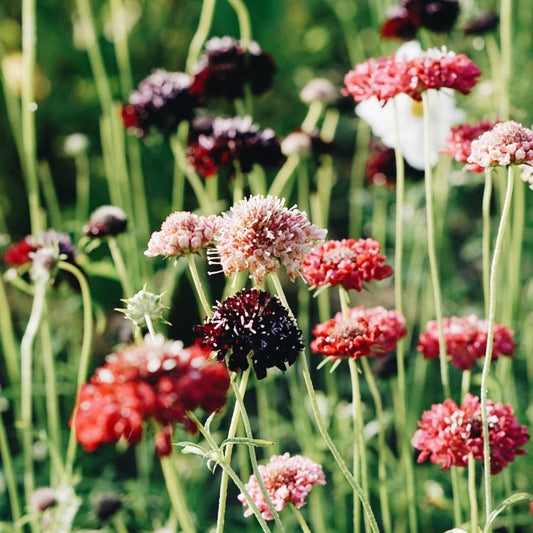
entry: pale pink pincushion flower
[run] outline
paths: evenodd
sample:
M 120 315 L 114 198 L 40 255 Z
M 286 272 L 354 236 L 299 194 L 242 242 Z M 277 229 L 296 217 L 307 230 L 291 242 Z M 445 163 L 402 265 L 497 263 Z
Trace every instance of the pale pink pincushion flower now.
M 524 182 L 528 184 L 529 188 L 533 190 L 533 165 L 524 164 L 520 165 L 521 173 L 521 178 Z
M 291 502 L 298 510 L 306 504 L 306 498 L 314 485 L 326 485 L 322 466 L 305 457 L 298 455 L 291 457 L 289 453 L 272 456 L 269 463 L 265 466 L 261 465 L 258 468 L 267 492 L 277 513 L 281 511 Z M 261 491 L 256 475 L 252 475 L 245 487 L 265 520 L 273 520 L 274 518 Z M 248 506 L 244 494 L 240 494 L 238 498 L 244 506 Z M 244 512 L 244 517 L 251 516 L 253 512 L 249 506 Z
M 468 158 L 468 163 L 475 163 L 484 168 L 491 166 L 509 166 L 509 165 L 533 162 L 533 131 L 524 127 L 519 123 L 515 121 L 509 121 L 496 124 L 493 129 L 483 134 L 479 138 L 472 142 L 471 149 L 471 154 Z
M 161 231 L 153 232 L 148 244 L 148 248 L 143 254 L 149 257 L 154 257 L 160 255 L 169 256 L 179 256 L 191 253 L 195 253 L 211 244 L 221 222 L 221 218 L 215 215 L 207 216 L 201 216 L 188 212 L 183 211 L 171 213 L 162 224 Z
M 289 278 L 293 281 L 301 274 L 303 261 L 316 243 L 324 240 L 327 230 L 310 223 L 306 213 L 298 210 L 295 206 L 289 208 L 285 207 L 285 200 L 270 196 L 255 195 L 241 201 L 234 205 L 229 212 L 222 215 L 222 222 L 216 240 L 218 258 L 210 257 L 211 264 L 219 261 L 226 276 L 249 269 L 251 278 L 258 284 L 262 284 L 265 276 L 276 271 L 282 263 L 286 267 Z
M 442 150 L 441 153 L 452 157 L 459 162 L 466 163 L 466 168 L 472 172 L 477 173 L 481 173 L 485 170 L 476 163 L 467 163 L 468 158 L 471 154 L 471 143 L 478 138 L 484 133 L 492 129 L 496 123 L 489 121 L 482 121 L 474 125 L 468 124 L 463 124 L 457 127 L 451 129 L 450 134 L 446 140 L 447 145 L 447 149 Z

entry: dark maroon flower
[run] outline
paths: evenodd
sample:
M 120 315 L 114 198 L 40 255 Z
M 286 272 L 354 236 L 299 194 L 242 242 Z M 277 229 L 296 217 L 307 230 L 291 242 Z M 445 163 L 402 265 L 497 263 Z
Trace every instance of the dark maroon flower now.
M 417 31 L 421 24 L 420 18 L 413 12 L 404 7 L 396 6 L 392 11 L 381 28 L 381 36 L 385 38 L 394 38 L 408 41 L 414 39 Z
M 375 139 L 371 142 L 370 152 L 366 163 L 365 172 L 365 176 L 368 183 L 378 186 L 386 186 L 390 188 L 394 188 L 396 181 L 396 162 L 394 149 L 387 147 Z
M 499 24 L 500 20 L 499 13 L 492 11 L 490 11 L 485 13 L 480 16 L 469 21 L 465 26 L 463 31 L 465 36 L 472 35 L 482 35 L 491 31 L 497 28 Z
M 120 207 L 110 205 L 106 205 L 98 208 L 92 213 L 88 222 L 83 229 L 84 234 L 91 237 L 98 237 L 113 236 L 123 232 L 127 226 L 127 217 L 125 213 Z
M 105 521 L 112 517 L 116 513 L 118 512 L 122 505 L 122 502 L 118 495 L 114 493 L 105 493 L 100 495 L 94 505 L 94 510 L 97 516 L 101 521 Z
M 149 76 L 140 82 L 138 89 L 131 94 L 127 103 L 122 107 L 122 116 L 125 127 L 130 131 L 141 137 L 146 135 L 152 127 L 159 129 L 165 136 L 174 133 L 180 121 L 192 119 L 194 109 L 197 104 L 197 98 L 190 93 L 191 78 L 186 74 L 181 72 L 168 72 L 162 69 L 158 69 Z
M 442 464 L 442 470 L 455 466 L 466 467 L 468 463 L 468 455 L 473 454 L 475 460 L 483 460 L 483 443 L 481 406 L 478 397 L 467 394 L 460 408 L 451 398 L 440 404 L 433 405 L 430 411 L 425 411 L 412 440 L 413 446 L 421 451 L 417 461 L 422 462 L 429 458 L 433 464 Z M 511 406 L 493 402 L 489 399 L 487 403 L 491 465 L 491 475 L 497 474 L 519 455 L 527 453 L 521 448 L 529 439 L 526 426 L 520 426 Z
M 419 18 L 421 25 L 431 31 L 445 33 L 452 29 L 460 13 L 460 6 L 458 0 L 402 0 L 400 5 L 409 11 L 412 15 Z
M 224 360 L 230 351 L 227 364 L 230 371 L 247 370 L 250 358 L 258 380 L 266 377 L 268 368 L 276 367 L 283 371 L 295 362 L 303 346 L 300 339 L 302 334 L 293 318 L 277 297 L 256 289 L 245 289 L 217 304 L 213 307 L 213 317 L 204 319 L 203 325 L 195 327 L 195 332 L 199 334 L 203 344 L 216 351 L 218 360 Z
M 251 117 L 237 117 L 226 119 L 218 117 L 212 121 L 209 129 L 207 124 L 204 124 L 204 133 L 199 133 L 196 140 L 190 143 L 187 152 L 189 161 L 202 177 L 208 177 L 223 169 L 228 169 L 230 173 L 234 173 L 234 165 L 239 164 L 241 171 L 245 173 L 250 172 L 255 163 L 265 167 L 274 168 L 281 166 L 285 160 L 278 140 L 271 129 L 260 130 L 258 126 L 252 123 Z
M 228 36 L 220 38 L 214 37 L 205 43 L 205 50 L 201 56 L 194 70 L 194 76 L 190 92 L 202 99 L 209 98 L 224 98 L 231 100 L 244 97 L 244 85 L 249 82 L 251 90 L 254 94 L 261 94 L 269 89 L 276 69 L 271 55 L 262 52 L 258 44 L 252 41 L 246 50 L 241 43 Z

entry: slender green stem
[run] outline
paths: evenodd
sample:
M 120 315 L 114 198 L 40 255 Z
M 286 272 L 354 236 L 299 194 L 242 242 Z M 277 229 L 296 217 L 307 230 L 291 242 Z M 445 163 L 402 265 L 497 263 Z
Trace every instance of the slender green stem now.
M 505 314 L 504 323 L 510 327 L 514 327 L 517 316 L 520 316 L 519 311 L 520 298 L 522 286 L 521 285 L 520 267 L 522 258 L 522 251 L 525 222 L 525 183 L 521 180 L 516 181 L 513 202 L 513 211 L 511 243 L 511 247 L 510 251 L 511 257 L 510 263 L 513 269 L 513 275 L 508 277 L 509 287 L 509 294 L 512 304 L 506 307 L 509 312 Z
M 470 519 L 471 533 L 478 533 L 478 511 L 476 487 L 475 459 L 471 452 L 468 457 L 468 487 L 471 513 L 470 514 Z
M 354 491 L 358 494 L 369 522 L 370 528 L 373 533 L 378 533 L 379 530 L 375 516 L 365 493 L 356 481 L 339 452 L 327 430 L 321 413 L 319 408 L 310 373 L 305 351 L 300 352 L 300 360 L 302 373 L 318 429 L 324 441 L 334 458 L 344 476 Z M 271 277 L 279 297 L 283 304 L 290 310 L 279 279 L 276 273 L 272 273 Z
M 156 333 L 154 328 L 153 323 L 150 317 L 146 312 L 144 316 L 144 317 L 151 339 L 154 340 L 156 336 Z
M 76 156 L 74 159 L 76 170 L 76 220 L 80 222 L 87 219 L 89 210 L 90 186 L 90 180 L 89 159 L 85 153 Z
M 113 516 L 111 520 L 115 529 L 117 533 L 128 533 L 123 517 L 121 513 L 116 514 L 118 515 Z
M 501 85 L 502 89 L 500 94 L 499 113 L 500 120 L 507 120 L 509 115 L 509 87 L 512 71 L 512 0 L 501 0 L 500 9 L 500 31 L 501 53 L 500 73 L 501 79 Z
M 175 161 L 173 175 L 172 198 L 172 211 L 182 211 L 184 206 L 184 195 L 185 175 L 179 165 Z
M 133 289 L 131 285 L 130 278 L 127 271 L 122 254 L 118 245 L 116 238 L 113 236 L 109 236 L 107 241 L 115 267 L 120 278 L 124 296 L 127 298 L 133 296 Z
M 63 226 L 61 211 L 49 165 L 47 161 L 42 161 L 39 165 L 38 170 L 39 170 L 38 174 L 46 207 L 46 210 L 49 217 L 50 227 L 60 230 Z M 78 218 L 79 221 L 84 220 Z
M 268 194 L 272 196 L 281 196 L 284 189 L 288 183 L 291 177 L 298 166 L 300 159 L 299 155 L 295 154 L 291 154 L 276 175 L 269 189 Z M 289 194 L 287 191 L 286 195 L 288 198 Z
M 255 446 L 248 446 L 249 453 L 253 471 L 260 487 L 261 492 L 278 528 L 285 533 L 285 529 L 275 508 L 271 498 L 265 486 L 264 481 L 259 471 L 255 450 Z M 239 406 L 243 423 L 244 424 L 245 434 L 248 439 L 253 439 L 253 435 L 248 415 L 244 403 L 243 399 L 233 379 L 231 384 L 236 398 L 236 401 Z
M 236 12 L 239 24 L 240 34 L 240 38 L 245 48 L 247 48 L 252 38 L 251 25 L 248 10 L 244 1 L 242 0 L 228 0 L 229 3 L 233 8 Z
M 488 393 L 488 381 L 493 349 L 495 316 L 497 303 L 497 282 L 501 261 L 502 242 L 505 229 L 508 223 L 513 189 L 513 167 L 509 165 L 508 169 L 507 188 L 494 248 L 490 276 L 489 311 L 488 323 L 487 344 L 483 367 L 481 385 L 481 397 L 483 442 L 484 485 L 485 499 L 485 517 L 487 522 L 489 518 L 492 504 L 491 499 L 490 444 L 489 440 L 488 417 L 487 401 Z M 491 527 L 489 526 L 488 532 L 490 533 Z
M 20 378 L 18 349 L 14 332 L 8 297 L 7 296 L 2 276 L 0 276 L 0 338 L 2 349 L 4 355 L 7 373 L 10 384 L 15 384 L 19 382 Z
M 301 512 L 297 509 L 293 503 L 292 504 L 291 502 L 290 507 L 296 517 L 297 520 L 301 528 L 303 533 L 312 533 L 311 530 L 305 521 Z
M 462 374 L 461 393 L 461 399 L 464 399 L 465 395 L 469 392 L 470 388 L 471 374 L 471 370 L 467 369 L 469 370 L 464 370 Z
M 387 486 L 386 460 L 385 423 L 383 415 L 383 407 L 381 397 L 372 371 L 366 357 L 361 357 L 361 363 L 366 380 L 375 405 L 376 413 L 376 418 L 379 426 L 378 437 L 378 468 L 379 490 L 380 503 L 384 533 L 390 533 L 392 530 L 389 504 Z
M 488 167 L 485 171 L 485 181 L 483 197 L 482 212 L 483 229 L 482 242 L 482 254 L 483 276 L 483 290 L 484 298 L 485 316 L 488 316 L 489 304 L 490 256 L 490 243 L 491 239 L 490 230 L 490 208 L 492 192 L 492 167 Z
M 37 107 L 35 100 L 36 37 L 36 0 L 22 0 L 22 45 L 23 57 L 22 96 L 21 100 L 22 108 L 22 140 L 25 158 L 26 182 L 29 206 L 32 234 L 36 236 L 42 231 L 40 215 L 40 203 L 37 164 L 35 120 L 35 114 Z
M 301 125 L 301 130 L 306 133 L 310 134 L 314 129 L 324 110 L 324 105 L 320 100 L 315 100 L 310 103 L 307 114 L 303 121 Z
M 195 533 L 196 529 L 190 512 L 188 508 L 183 488 L 175 467 L 174 460 L 174 453 L 160 458 L 160 462 L 164 477 L 167 489 L 173 509 L 177 516 L 180 526 L 184 533 Z
M 76 278 L 79 284 L 81 292 L 83 309 L 83 334 L 78 367 L 78 372 L 76 388 L 76 399 L 72 419 L 74 421 L 78 405 L 78 397 L 81 387 L 87 378 L 92 343 L 93 331 L 93 319 L 91 295 L 88 283 L 85 277 L 78 268 L 69 263 L 61 261 L 59 264 L 59 268 L 73 274 Z M 76 454 L 77 444 L 75 432 L 75 424 L 72 422 L 70 433 L 65 464 L 65 470 L 68 482 L 70 478 Z
M 191 41 L 186 62 L 186 72 L 191 73 L 193 68 L 197 62 L 203 45 L 209 34 L 211 27 L 216 4 L 216 0 L 204 0 L 202 4 L 202 8 L 197 29 Z
M 435 239 L 433 199 L 432 173 L 430 159 L 429 133 L 430 129 L 429 122 L 429 111 L 427 90 L 422 95 L 424 122 L 425 172 L 426 214 L 427 218 L 427 232 L 428 250 L 434 299 L 436 317 L 438 328 L 439 350 L 439 355 L 442 385 L 445 397 L 450 398 L 450 389 L 448 372 L 446 347 L 443 323 L 442 300 L 442 296 L 439 277 L 437 255 Z
M 0 456 L 2 460 L 3 469 L 8 492 L 15 531 L 21 532 L 22 528 L 16 524 L 21 519 L 21 509 L 17 487 L 17 484 L 12 455 L 10 449 L 5 426 L 3 419 L 2 413 L 0 413 Z
M 219 503 L 217 517 L 216 533 L 222 533 L 224 529 L 228 483 L 230 475 L 226 470 L 224 470 L 221 477 L 219 496 Z M 241 416 L 241 409 L 236 401 L 228 432 L 228 439 L 235 437 L 237 429 Z M 244 398 L 251 367 L 243 372 L 239 387 L 241 398 Z M 229 444 L 226 448 L 224 459 L 228 466 L 229 464 L 230 466 L 233 449 L 233 445 Z
M 201 302 L 205 316 L 212 317 L 212 308 L 209 302 L 200 279 L 195 261 L 195 258 L 193 254 L 187 254 L 187 259 L 190 273 L 196 290 Z
M 31 311 L 27 326 L 21 341 L 21 414 L 23 430 L 24 481 L 26 502 L 29 502 L 34 488 L 33 442 L 32 404 L 33 392 L 33 344 L 38 331 L 44 309 L 47 279 L 39 279 L 35 281 L 35 293 Z
M 124 22 L 125 10 L 122 0 L 109 0 L 111 14 L 111 18 L 113 30 L 113 41 L 119 74 L 122 97 L 127 99 L 132 89 L 132 79 L 131 66 L 128 43 L 128 31 Z

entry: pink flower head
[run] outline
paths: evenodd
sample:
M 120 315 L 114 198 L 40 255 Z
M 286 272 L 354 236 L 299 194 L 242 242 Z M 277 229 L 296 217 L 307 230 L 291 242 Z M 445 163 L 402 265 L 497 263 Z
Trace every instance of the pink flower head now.
M 321 353 L 325 356 L 335 360 L 346 357 L 356 358 L 373 354 L 382 333 L 380 326 L 375 323 L 371 325 L 367 319 L 362 316 L 355 316 L 346 321 L 343 317 L 341 313 L 337 313 L 333 319 L 317 325 L 312 332 L 315 337 L 310 346 L 313 353 Z
M 225 404 L 229 381 L 229 375 L 223 363 L 209 361 L 211 350 L 195 345 L 185 349 L 180 341 L 164 341 L 161 335 L 153 341 L 147 341 L 142 345 L 130 347 L 121 352 L 109 355 L 105 364 L 97 370 L 88 383 L 81 387 L 78 407 L 71 421 L 75 428 L 77 439 L 87 451 L 92 451 L 102 444 L 116 442 L 122 438 L 132 445 L 141 439 L 144 420 L 151 417 L 165 426 L 181 422 L 190 433 L 196 432 L 196 427 L 186 413 L 200 407 L 207 412 L 215 412 Z M 163 450 L 160 434 L 158 439 L 158 454 Z M 168 436 L 168 429 L 163 436 Z
M 471 154 L 468 158 L 468 163 L 474 163 L 483 168 L 491 166 L 507 166 L 515 164 L 528 163 L 533 162 L 533 131 L 524 127 L 519 123 L 515 121 L 508 121 L 501 123 L 497 123 L 491 130 L 484 133 L 479 138 L 472 142 L 471 149 Z
M 482 121 L 474 125 L 464 124 L 452 129 L 450 135 L 446 140 L 448 149 L 442 150 L 443 154 L 453 157 L 459 162 L 466 163 L 466 168 L 471 171 L 477 173 L 481 173 L 485 170 L 476 163 L 468 163 L 468 158 L 471 154 L 471 143 L 478 138 L 484 133 L 492 129 L 496 123 L 488 121 Z
M 533 190 L 533 166 L 524 164 L 525 165 L 520 165 L 521 173 L 521 180 L 528 184 L 529 188 Z
M 483 443 L 481 413 L 481 405 L 478 397 L 467 394 L 460 408 L 453 400 L 447 399 L 441 404 L 434 404 L 430 411 L 425 411 L 412 440 L 413 446 L 421 451 L 417 462 L 423 462 L 429 457 L 432 464 L 442 464 L 442 471 L 453 466 L 467 467 L 468 457 L 471 452 L 476 460 L 483 460 Z M 497 474 L 518 455 L 525 454 L 526 450 L 520 449 L 529 439 L 526 426 L 520 426 L 511 405 L 495 404 L 489 399 L 487 403 L 491 457 L 491 475 Z
M 488 322 L 473 315 L 460 318 L 455 316 L 443 319 L 444 330 L 447 354 L 451 356 L 453 365 L 463 370 L 472 369 L 477 359 L 484 358 L 487 342 Z M 417 349 L 422 352 L 425 359 L 438 358 L 439 354 L 438 326 L 436 321 L 429 321 L 425 332 L 420 335 L 419 342 Z M 495 324 L 492 360 L 496 359 L 501 355 L 511 356 L 516 346 L 512 339 L 514 333 L 503 325 Z
M 179 256 L 191 253 L 195 253 L 210 245 L 221 223 L 221 218 L 215 215 L 207 216 L 199 216 L 189 212 L 174 212 L 169 215 L 163 223 L 159 232 L 153 232 L 148 244 L 148 249 L 143 253 L 149 257 L 154 257 L 158 255 L 171 256 Z
M 272 456 L 269 463 L 258 467 L 263 483 L 276 511 L 281 512 L 288 503 L 292 503 L 298 509 L 305 505 L 307 496 L 314 485 L 326 485 L 322 466 L 305 457 L 298 455 L 291 457 L 289 453 Z M 265 520 L 273 520 L 274 518 L 262 493 L 256 476 L 252 475 L 245 487 Z M 245 510 L 244 516 L 250 516 L 253 512 L 247 503 L 244 494 L 239 494 L 238 499 L 243 505 L 248 506 Z
M 281 263 L 286 267 L 289 278 L 293 281 L 302 273 L 303 260 L 315 244 L 323 240 L 327 231 L 311 224 L 305 212 L 300 211 L 294 206 L 290 208 L 285 207 L 285 200 L 270 196 L 255 195 L 241 201 L 232 207 L 229 213 L 225 213 L 216 240 L 220 263 L 226 276 L 249 269 L 251 278 L 258 284 L 262 283 L 266 275 L 276 271 Z
M 382 57 L 378 59 L 371 58 L 362 63 L 355 65 L 354 69 L 348 72 L 343 80 L 346 88 L 342 90 L 343 94 L 351 94 L 357 103 L 367 100 L 373 96 L 384 103 L 390 99 L 401 93 L 407 93 L 409 90 L 409 80 L 406 75 L 405 65 L 402 61 L 398 61 L 395 57 Z
M 354 289 L 361 292 L 364 282 L 368 282 L 374 279 L 381 280 L 393 275 L 393 268 L 383 264 L 387 256 L 380 256 L 381 248 L 379 244 L 371 238 L 355 240 L 353 239 L 331 240 L 317 246 L 305 259 L 303 266 L 303 275 L 312 287 L 342 284 L 346 290 Z
M 410 81 L 409 88 L 406 92 L 415 100 L 422 101 L 421 93 L 429 89 L 434 89 L 438 90 L 446 88 L 452 89 L 467 95 L 477 83 L 482 71 L 465 55 L 448 52 L 445 47 L 441 49 L 433 48 L 421 53 L 412 59 L 404 61 L 406 74 Z

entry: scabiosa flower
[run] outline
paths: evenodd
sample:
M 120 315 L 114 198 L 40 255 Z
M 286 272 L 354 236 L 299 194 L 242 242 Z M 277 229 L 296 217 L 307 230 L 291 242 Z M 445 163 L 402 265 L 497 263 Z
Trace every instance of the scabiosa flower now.
M 194 70 L 194 76 L 190 92 L 202 98 L 224 98 L 231 100 L 243 97 L 245 84 L 249 82 L 252 93 L 258 95 L 264 93 L 271 87 L 276 68 L 272 56 L 263 52 L 258 44 L 253 41 L 248 44 L 246 50 L 242 43 L 228 36 L 220 38 L 215 36 L 205 43 L 205 50 L 202 54 Z
M 380 327 L 376 324 L 370 325 L 367 319 L 361 316 L 356 316 L 347 320 L 343 318 L 342 313 L 337 313 L 333 319 L 317 325 L 312 332 L 315 337 L 310 346 L 313 353 L 322 353 L 324 356 L 329 357 L 334 361 L 340 358 L 348 357 L 355 358 L 372 354 L 374 347 L 381 332 Z
M 480 319 L 474 315 L 462 317 L 444 317 L 443 322 L 447 353 L 451 356 L 453 365 L 463 370 L 467 370 L 473 367 L 477 359 L 484 359 L 487 341 L 488 324 L 486 320 Z M 438 358 L 439 354 L 438 326 L 436 321 L 429 321 L 425 332 L 420 335 L 418 349 L 426 359 Z M 492 360 L 496 360 L 501 355 L 511 356 L 516 346 L 512 339 L 514 333 L 503 325 L 495 324 Z
M 268 368 L 276 367 L 283 371 L 295 362 L 303 346 L 301 342 L 301 332 L 298 328 L 288 309 L 284 307 L 278 298 L 258 289 L 246 289 L 214 305 L 212 317 L 205 317 L 203 325 L 195 326 L 195 332 L 200 336 L 202 344 L 216 351 L 218 360 L 225 360 L 228 353 L 227 364 L 230 371 L 246 370 L 249 366 L 249 355 L 258 380 L 266 377 Z
M 29 506 L 32 511 L 41 513 L 57 504 L 57 498 L 55 489 L 48 487 L 40 487 L 35 489 L 30 498 Z
M 396 165 L 394 149 L 386 146 L 378 140 L 374 138 L 375 139 L 371 142 L 370 151 L 365 167 L 365 177 L 368 183 L 379 187 L 384 186 L 391 188 L 395 186 L 396 180 Z
M 469 163 L 468 159 L 471 154 L 471 145 L 474 140 L 478 138 L 484 133 L 492 129 L 496 123 L 488 121 L 482 121 L 475 125 L 465 124 L 459 126 L 455 128 L 451 128 L 451 132 L 449 136 L 446 140 L 448 149 L 442 150 L 443 154 L 454 157 L 456 161 L 466 163 L 466 168 L 471 171 L 477 173 L 484 172 L 484 168 L 475 163 Z
M 331 104 L 340 97 L 340 93 L 339 89 L 335 87 L 331 81 L 325 78 L 314 78 L 304 86 L 300 93 L 300 98 L 302 102 L 309 104 L 314 101 L 318 101 L 327 104 Z
M 381 280 L 391 276 L 393 272 L 392 266 L 383 264 L 387 256 L 380 256 L 381 248 L 379 244 L 372 239 L 356 239 L 331 240 L 318 245 L 305 259 L 303 263 L 303 277 L 314 287 L 342 284 L 346 290 L 354 289 L 358 291 L 362 290 L 364 282 L 368 282 L 374 279 Z
M 138 89 L 131 94 L 127 103 L 122 107 L 122 117 L 125 127 L 131 132 L 141 137 L 145 136 L 153 126 L 165 135 L 169 135 L 175 132 L 177 127 L 182 120 L 191 120 L 197 100 L 190 90 L 191 79 L 187 74 L 180 72 L 169 72 L 162 69 L 157 69 L 149 76 L 140 82 Z
M 111 492 L 109 493 L 105 493 L 100 495 L 94 504 L 93 508 L 98 518 L 102 521 L 106 521 L 119 511 L 122 506 L 122 502 L 120 498 L 117 494 Z
M 282 263 L 286 268 L 289 277 L 293 282 L 302 272 L 302 262 L 315 243 L 323 240 L 327 230 L 319 228 L 310 222 L 305 212 L 300 211 L 294 206 L 290 208 L 285 207 L 285 199 L 269 196 L 255 195 L 243 200 L 232 206 L 229 213 L 223 213 L 223 220 L 216 238 L 218 257 L 209 259 L 212 263 L 219 261 L 226 276 L 249 269 L 251 278 L 258 284 L 262 283 L 266 275 L 275 272 Z
M 75 428 L 77 438 L 86 451 L 92 451 L 102 444 L 116 442 L 123 437 L 129 444 L 136 444 L 141 438 L 143 421 L 151 417 L 164 426 L 181 422 L 190 433 L 197 431 L 195 426 L 186 413 L 200 407 L 207 412 L 215 412 L 224 405 L 229 385 L 229 375 L 223 364 L 209 361 L 210 351 L 196 345 L 185 349 L 180 341 L 165 341 L 161 335 L 153 340 L 147 340 L 144 344 L 127 348 L 123 351 L 109 355 L 104 365 L 96 370 L 90 381 L 81 387 L 78 407 L 71 422 Z
M 204 133 L 199 133 L 196 139 L 189 143 L 187 152 L 188 160 L 204 179 L 225 168 L 233 173 L 235 164 L 239 165 L 242 172 L 249 173 L 255 163 L 268 168 L 275 168 L 280 166 L 286 161 L 281 151 L 279 142 L 271 129 L 260 130 L 258 126 L 252 123 L 251 116 L 225 119 L 218 117 L 213 120 Z
M 465 36 L 472 35 L 483 35 L 497 28 L 499 24 L 500 20 L 499 14 L 493 11 L 489 11 L 469 21 L 465 26 L 463 32 Z
M 529 165 L 520 165 L 521 173 L 521 180 L 528 184 L 529 188 L 533 190 L 533 166 Z
M 415 38 L 418 29 L 421 25 L 421 21 L 417 14 L 402 6 L 394 6 L 389 12 L 388 17 L 380 29 L 381 36 L 385 38 L 394 38 L 408 41 Z
M 298 455 L 291 457 L 289 453 L 284 454 L 272 456 L 269 463 L 258 467 L 259 473 L 274 507 L 277 512 L 282 511 L 288 503 L 292 503 L 298 509 L 305 505 L 307 496 L 314 485 L 326 485 L 322 466 L 305 457 Z M 257 478 L 252 475 L 245 487 L 265 520 L 273 520 L 274 518 L 262 493 Z M 238 498 L 244 506 L 248 505 L 244 495 L 240 494 Z M 252 515 L 252 510 L 248 506 L 243 513 L 245 517 Z
M 410 12 L 412 16 L 418 18 L 421 26 L 426 28 L 431 31 L 443 33 L 447 32 L 451 30 L 459 15 L 460 11 L 459 1 L 455 0 L 402 0 L 400 5 Z
M 320 156 L 327 154 L 331 154 L 333 145 L 333 143 L 322 140 L 319 133 L 316 129 L 309 133 L 303 132 L 302 130 L 298 129 L 287 135 L 281 142 L 281 150 L 284 155 L 288 156 L 295 154 L 302 156 L 308 156 L 311 152 L 315 159 L 319 160 Z
M 474 163 L 483 168 L 491 166 L 508 166 L 514 164 L 533 162 L 533 131 L 524 127 L 519 123 L 515 121 L 509 121 L 501 123 L 497 123 L 491 130 L 484 133 L 478 138 L 472 142 L 471 149 L 471 154 L 468 158 L 468 163 Z
M 105 205 L 96 209 L 91 215 L 89 220 L 83 229 L 83 233 L 90 237 L 97 237 L 114 236 L 126 230 L 127 224 L 127 215 L 119 206 Z
M 460 408 L 452 399 L 447 399 L 441 404 L 434 404 L 430 411 L 423 412 L 422 419 L 418 424 L 419 428 L 415 433 L 412 442 L 413 446 L 421 451 L 417 461 L 422 463 L 429 457 L 432 464 L 442 464 L 442 470 L 455 466 L 467 467 L 468 457 L 471 453 L 476 460 L 483 460 L 483 441 L 481 415 L 481 405 L 478 397 L 467 394 Z M 526 450 L 520 449 L 529 439 L 526 426 L 520 426 L 511 406 L 492 402 L 489 398 L 487 402 L 490 446 L 491 452 L 491 475 L 497 474 L 518 455 L 525 454 Z
M 215 234 L 219 229 L 222 219 L 216 215 L 206 216 L 201 216 L 188 212 L 172 212 L 162 224 L 160 231 L 152 233 L 151 237 L 148 243 L 148 248 L 143 254 L 149 257 L 155 257 L 159 255 L 163 255 L 167 257 L 185 255 L 191 253 L 196 253 L 209 246 L 212 242 Z

